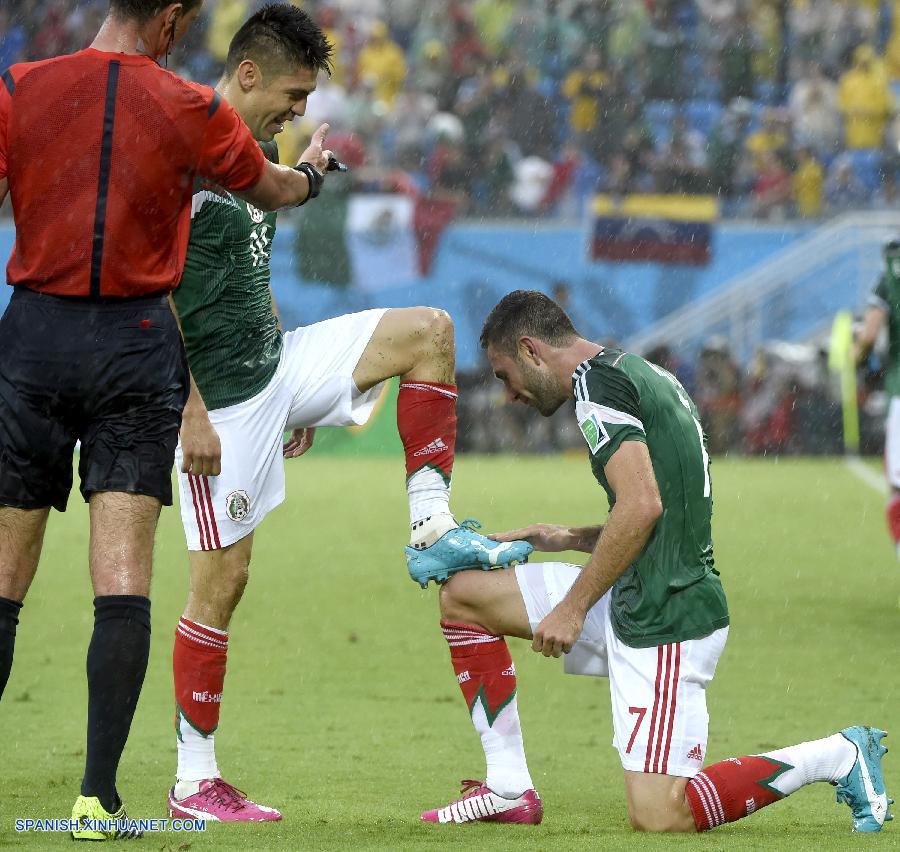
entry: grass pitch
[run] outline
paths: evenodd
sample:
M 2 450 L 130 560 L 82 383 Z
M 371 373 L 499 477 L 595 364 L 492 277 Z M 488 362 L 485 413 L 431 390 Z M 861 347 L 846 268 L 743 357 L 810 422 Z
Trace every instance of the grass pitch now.
M 563 676 L 559 662 L 539 658 L 521 641 L 510 642 L 519 674 L 519 700 L 530 766 L 547 808 L 542 826 L 431 826 L 418 823 L 418 813 L 453 798 L 460 778 L 483 777 L 483 760 L 437 626 L 437 595 L 409 582 L 402 555 L 407 517 L 401 458 L 339 459 L 312 455 L 288 464 L 288 501 L 265 521 L 257 537 L 249 587 L 232 625 L 229 670 L 216 749 L 224 776 L 262 802 L 282 809 L 284 822 L 257 826 L 210 826 L 203 835 L 154 834 L 137 843 L 143 849 L 605 849 L 800 849 L 900 848 L 900 821 L 873 837 L 851 835 L 849 809 L 835 804 L 832 789 L 818 784 L 742 822 L 699 837 L 640 837 L 628 828 L 618 755 L 611 747 L 611 721 L 606 680 Z M 900 610 L 900 570 L 884 530 L 882 496 L 837 461 L 714 461 L 716 555 L 733 613 L 731 637 L 710 692 L 710 761 L 820 737 L 853 723 L 878 724 L 894 734 L 887 743 L 900 749 Z M 42 564 L 22 614 L 13 673 L 0 709 L 0 846 L 55 848 L 69 842 L 66 835 L 16 834 L 15 817 L 68 818 L 83 769 L 85 694 L 84 660 L 92 622 L 85 509 L 73 496 L 68 513 L 52 516 Z M 153 648 L 144 691 L 118 778 L 131 816 L 162 817 L 175 766 L 170 643 L 186 595 L 186 557 L 177 509 L 164 511 L 157 546 L 153 601 Z M 536 521 L 591 523 L 605 515 L 605 501 L 580 454 L 577 458 L 461 458 L 456 465 L 453 504 L 459 516 L 478 516 L 490 530 Z M 900 754 L 887 755 L 887 789 L 900 801 Z

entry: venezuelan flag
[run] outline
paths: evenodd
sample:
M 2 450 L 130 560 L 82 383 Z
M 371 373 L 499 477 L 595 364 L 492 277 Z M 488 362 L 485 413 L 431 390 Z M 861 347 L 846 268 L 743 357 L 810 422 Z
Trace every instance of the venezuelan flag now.
M 656 262 L 666 264 L 704 265 L 710 261 L 713 224 L 718 216 L 718 205 L 715 196 L 683 196 L 638 194 L 618 197 L 604 194 L 594 197 L 591 254 L 593 258 L 621 262 Z

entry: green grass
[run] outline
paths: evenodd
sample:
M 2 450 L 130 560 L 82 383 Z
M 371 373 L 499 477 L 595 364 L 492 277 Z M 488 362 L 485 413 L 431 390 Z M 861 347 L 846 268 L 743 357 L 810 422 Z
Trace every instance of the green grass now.
M 407 579 L 401 548 L 406 533 L 406 505 L 400 459 L 344 460 L 313 456 L 289 464 L 288 500 L 259 530 L 249 588 L 233 622 L 229 668 L 217 750 L 225 776 L 264 802 L 283 809 L 283 823 L 263 826 L 213 826 L 203 835 L 158 834 L 143 840 L 143 849 L 594 849 L 828 849 L 900 847 L 900 821 L 875 837 L 851 837 L 849 812 L 824 784 L 804 790 L 758 815 L 701 837 L 639 837 L 628 829 L 619 758 L 612 747 L 607 681 L 563 676 L 559 663 L 535 656 L 522 641 L 511 642 L 519 673 L 520 706 L 532 774 L 547 805 L 540 828 L 425 826 L 417 813 L 451 798 L 459 778 L 481 777 L 484 763 L 438 630 L 435 589 L 423 593 Z M 884 530 L 882 498 L 836 461 L 718 461 L 714 462 L 716 554 L 732 609 L 731 639 L 709 693 L 711 761 L 826 735 L 850 723 L 874 723 L 900 735 L 900 610 L 900 571 Z M 85 509 L 72 498 L 69 512 L 51 519 L 42 565 L 22 615 L 13 674 L 0 708 L 0 846 L 55 847 L 68 842 L 63 835 L 16 835 L 14 817 L 67 818 L 83 769 L 85 698 L 84 659 L 92 622 Z M 118 782 L 132 816 L 163 816 L 165 794 L 175 768 L 170 666 L 172 634 L 186 594 L 186 558 L 177 510 L 167 510 L 160 526 L 153 593 L 154 635 L 150 667 Z M 457 464 L 453 500 L 459 514 L 479 516 L 492 530 L 535 521 L 597 522 L 606 504 L 580 455 L 576 458 L 462 458 Z M 891 754 L 886 761 L 888 790 L 900 791 L 900 759 Z

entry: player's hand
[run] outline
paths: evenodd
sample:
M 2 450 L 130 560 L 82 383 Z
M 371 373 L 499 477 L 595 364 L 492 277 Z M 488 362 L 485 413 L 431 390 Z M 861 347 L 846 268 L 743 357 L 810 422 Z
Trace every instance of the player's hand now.
M 304 454 L 312 447 L 315 433 L 315 427 L 304 427 L 306 428 L 295 429 L 288 440 L 283 447 L 283 454 L 284 458 L 295 458 Z
M 537 550 L 543 552 L 558 552 L 570 549 L 571 545 L 570 527 L 551 524 L 534 524 L 523 528 L 501 533 L 495 533 L 488 536 L 491 540 L 502 542 L 508 542 L 524 540 L 531 544 Z
M 218 476 L 221 471 L 221 444 L 218 434 L 209 419 L 207 412 L 202 409 L 191 411 L 186 408 L 182 421 L 180 433 L 183 457 L 182 472 L 200 476 Z
M 564 600 L 553 609 L 540 623 L 534 631 L 532 646 L 533 651 L 541 653 L 545 656 L 559 657 L 564 653 L 568 653 L 582 633 L 584 621 L 584 614 L 580 613 Z
M 301 155 L 298 162 L 307 162 L 314 166 L 318 171 L 324 174 L 327 168 L 329 158 L 333 153 L 329 150 L 323 148 L 330 126 L 325 122 L 313 133 L 310 144 Z

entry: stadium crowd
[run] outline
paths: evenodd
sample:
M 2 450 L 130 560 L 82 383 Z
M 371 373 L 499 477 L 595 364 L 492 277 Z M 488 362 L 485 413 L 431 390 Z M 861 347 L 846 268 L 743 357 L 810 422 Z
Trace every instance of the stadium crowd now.
M 829 372 L 825 346 L 772 341 L 764 344 L 744 368 L 732 354 L 725 338 L 714 337 L 707 341 L 695 358 L 682 358 L 673 347 L 661 345 L 644 354 L 646 358 L 675 374 L 697 405 L 712 455 L 838 455 L 843 452 L 841 395 L 838 379 Z M 542 418 L 523 406 L 504 404 L 504 393 L 488 369 L 459 375 L 460 449 L 478 452 L 553 452 L 561 450 L 583 451 L 584 439 L 566 406 L 551 418 Z M 880 351 L 858 372 L 861 452 L 877 456 L 884 451 L 884 424 L 889 400 L 884 391 L 885 353 Z
M 893 93 L 900 82 L 900 2 L 889 0 L 469 0 L 305 0 L 304 7 L 325 26 L 336 48 L 335 72 L 310 101 L 307 117 L 281 139 L 285 162 L 302 149 L 311 129 L 324 119 L 332 123 L 334 148 L 342 146 L 358 171 L 358 188 L 396 188 L 437 199 L 461 216 L 579 215 L 594 192 L 718 193 L 724 215 L 815 218 L 862 204 L 893 205 L 900 197 L 900 120 Z M 0 9 L 0 66 L 79 49 L 87 44 L 106 11 L 106 0 L 5 0 Z M 207 0 L 201 21 L 169 62 L 180 74 L 206 83 L 217 80 L 231 34 L 262 0 Z

